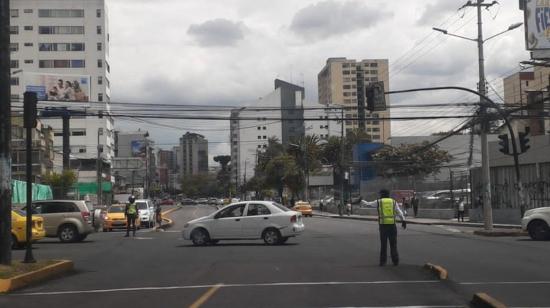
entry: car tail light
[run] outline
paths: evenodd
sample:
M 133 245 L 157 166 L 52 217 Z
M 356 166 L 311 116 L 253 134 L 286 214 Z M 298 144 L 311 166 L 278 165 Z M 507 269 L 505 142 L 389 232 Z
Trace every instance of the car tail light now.
M 83 218 L 85 221 L 89 221 L 90 217 L 90 212 L 81 212 L 81 214 Z
M 298 216 L 295 215 L 291 216 L 290 221 L 291 223 L 295 223 L 297 221 L 297 217 Z

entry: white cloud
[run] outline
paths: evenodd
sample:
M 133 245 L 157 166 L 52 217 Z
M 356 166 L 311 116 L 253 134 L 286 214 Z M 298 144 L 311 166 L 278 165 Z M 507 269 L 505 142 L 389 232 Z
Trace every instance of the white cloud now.
M 358 30 L 371 28 L 383 19 L 391 17 L 392 14 L 379 8 L 368 7 L 363 3 L 359 1 L 354 1 L 338 2 L 331 0 L 327 0 L 310 5 L 298 11 L 294 16 L 290 26 L 290 30 L 302 37 L 309 40 L 316 40 L 323 39 L 337 35 L 349 33 Z
M 196 39 L 199 45 L 206 47 L 215 46 L 234 46 L 239 41 L 244 39 L 244 32 L 246 28 L 242 22 L 233 22 L 227 19 L 217 18 L 218 19 L 209 20 L 199 24 L 191 24 L 188 29 L 187 33 Z

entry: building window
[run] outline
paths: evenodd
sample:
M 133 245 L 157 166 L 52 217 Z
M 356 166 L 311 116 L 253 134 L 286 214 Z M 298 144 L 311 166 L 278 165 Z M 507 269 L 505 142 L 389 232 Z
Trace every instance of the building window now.
M 102 49 L 102 44 L 103 43 L 99 42 L 97 44 L 97 51 L 101 51 Z
M 86 148 L 79 148 L 78 151 L 80 153 L 86 153 Z
M 261 127 L 259 126 L 258 125 L 257 130 L 261 130 Z
M 38 11 L 38 15 L 39 17 L 48 18 L 79 18 L 84 17 L 84 10 L 82 9 L 39 9 Z
M 39 26 L 39 34 L 71 34 L 69 35 L 78 34 L 84 34 L 84 26 Z
M 24 30 L 28 31 L 32 31 L 33 30 L 33 26 L 24 26 Z
M 102 93 L 98 93 L 98 101 L 101 102 L 103 101 L 103 94 Z
M 351 89 L 351 85 L 343 85 L 343 89 Z
M 52 51 L 84 51 L 85 49 L 85 44 L 83 43 L 39 43 L 39 51 L 43 52 Z
M 266 126 L 263 126 L 263 130 L 266 130 L 267 129 Z
M 100 34 L 102 34 L 102 27 L 101 26 L 97 26 L 97 32 L 98 36 Z
M 97 81 L 98 85 L 102 85 L 103 83 L 103 77 L 102 76 L 98 76 Z
M 17 60 L 10 60 L 10 67 L 11 69 L 15 69 L 19 68 L 19 61 Z
M 370 70 L 370 74 L 372 74 L 376 75 L 378 73 L 377 70 Z
M 348 70 L 344 70 L 343 73 L 345 75 L 349 75 L 350 73 L 350 71 Z
M 257 136 L 257 139 L 261 139 L 261 136 Z
M 39 60 L 39 68 L 69 68 L 73 67 L 74 68 L 78 68 L 85 67 L 85 60 Z
M 33 60 L 32 59 L 28 59 L 23 61 L 25 62 L 23 63 L 28 64 L 33 64 Z
M 10 43 L 9 48 L 10 52 L 17 52 L 19 49 L 19 44 L 17 43 Z
M 17 9 L 10 9 L 10 17 L 13 18 L 19 17 L 19 10 Z
M 257 147 L 259 150 L 262 146 L 263 145 L 258 145 Z
M 263 139 L 267 139 L 267 136 L 265 135 L 264 134 Z
M 19 78 L 17 77 L 11 77 L 10 80 L 10 84 L 13 86 L 18 86 L 19 84 Z
M 71 68 L 84 68 L 85 66 L 85 60 L 71 60 Z
M 99 68 L 103 67 L 103 63 L 102 59 L 98 59 L 97 64 L 98 68 Z
M 10 26 L 10 34 L 15 35 L 19 33 L 19 27 L 17 26 Z
M 96 12 L 96 17 L 99 18 L 101 17 L 101 9 L 97 9 Z
M 74 136 L 86 136 L 86 130 L 84 129 L 74 129 L 76 130 L 72 130 L 71 135 Z
M 27 47 L 32 47 L 33 45 L 33 43 L 31 42 L 28 42 L 24 43 L 24 46 Z
M 33 9 L 24 9 L 24 13 L 33 13 Z

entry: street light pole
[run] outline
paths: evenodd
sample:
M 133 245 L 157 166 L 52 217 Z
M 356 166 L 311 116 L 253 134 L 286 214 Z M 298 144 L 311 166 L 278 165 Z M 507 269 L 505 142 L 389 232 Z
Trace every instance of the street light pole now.
M 493 227 L 492 206 L 490 174 L 489 157 L 487 134 L 489 130 L 490 122 L 486 120 L 487 113 L 487 109 L 484 103 L 484 100 L 481 96 L 480 101 L 480 112 L 482 119 L 480 130 L 481 153 L 482 159 L 482 190 L 483 202 L 484 224 L 484 228 L 490 231 Z M 478 92 L 482 95 L 486 95 L 484 60 L 482 20 L 482 13 L 481 9 L 482 0 L 477 0 L 478 37 L 477 41 L 478 49 L 478 61 L 479 77 Z
M 490 231 L 493 227 L 492 206 L 489 158 L 489 152 L 487 136 L 490 130 L 490 122 L 487 117 L 487 111 L 486 92 L 486 82 L 484 64 L 484 42 L 497 36 L 520 27 L 523 23 L 516 23 L 511 25 L 505 30 L 491 36 L 484 40 L 483 38 L 482 19 L 482 7 L 487 8 L 497 3 L 496 1 L 489 3 L 483 3 L 485 0 L 478 0 L 474 4 L 470 0 L 460 9 L 471 6 L 475 6 L 477 10 L 478 32 L 477 39 L 474 39 L 450 33 L 446 30 L 438 28 L 433 28 L 433 30 L 440 32 L 444 34 L 468 40 L 477 42 L 478 50 L 478 67 L 479 73 L 478 92 L 480 95 L 480 113 L 482 120 L 480 126 L 480 132 L 482 173 L 481 175 L 484 219 L 484 228 Z
M 100 148 L 101 150 L 100 140 L 100 136 L 103 132 L 103 128 L 98 128 L 97 135 L 97 160 L 96 164 L 97 170 L 96 169 L 97 175 L 97 204 L 98 206 L 102 204 L 102 166 Z

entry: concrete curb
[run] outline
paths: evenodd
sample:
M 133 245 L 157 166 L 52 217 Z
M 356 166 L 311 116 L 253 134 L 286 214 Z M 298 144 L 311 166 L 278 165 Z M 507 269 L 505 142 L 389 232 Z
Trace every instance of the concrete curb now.
M 438 265 L 433 264 L 429 263 L 426 263 L 423 267 L 429 270 L 433 273 L 441 280 L 446 280 L 448 277 L 448 271 L 444 268 Z
M 164 216 L 169 214 L 182 208 L 181 206 L 177 206 L 177 207 L 167 210 L 163 212 L 162 213 L 163 219 L 162 217 L 164 223 L 162 224 L 160 228 L 157 228 L 157 230 L 160 229 L 165 230 L 173 226 L 173 220 L 169 219 L 171 218 L 164 217 Z
M 74 270 L 74 265 L 72 261 L 68 260 L 60 260 L 56 263 L 52 264 L 38 270 L 23 274 L 7 279 L 0 279 L 0 293 L 7 293 L 27 286 L 35 283 L 49 279 L 56 276 L 59 276 Z
M 475 293 L 470 303 L 471 307 L 478 308 L 506 308 L 507 306 L 501 302 L 497 300 L 485 293 Z
M 524 236 L 528 236 L 528 233 L 524 231 L 520 230 L 505 231 L 485 230 L 476 230 L 472 232 L 474 233 L 473 234 L 480 236 L 495 237 L 511 237 Z
M 482 227 L 483 225 L 479 223 L 453 223 L 441 221 L 435 222 L 423 222 L 411 220 L 406 220 L 407 224 L 428 225 L 440 225 L 460 227 Z M 377 217 L 366 217 L 350 216 L 326 215 L 317 213 L 313 213 L 314 216 L 325 217 L 339 219 L 346 219 L 368 221 L 378 221 Z M 510 229 L 520 229 L 520 226 L 512 225 L 494 225 L 493 228 Z

